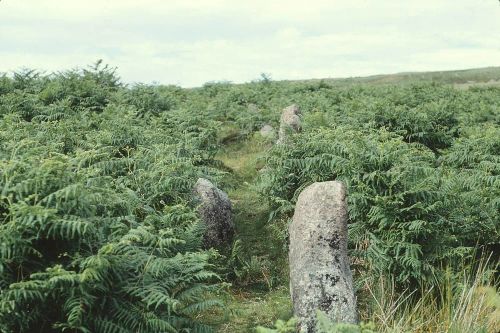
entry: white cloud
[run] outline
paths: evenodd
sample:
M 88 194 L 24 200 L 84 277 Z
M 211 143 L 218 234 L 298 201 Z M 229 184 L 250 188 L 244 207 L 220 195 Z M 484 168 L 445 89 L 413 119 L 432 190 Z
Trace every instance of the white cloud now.
M 431 0 L 411 1 L 389 0 L 311 0 L 307 1 L 261 0 L 246 1 L 212 0 L 134 0 L 89 0 L 80 2 L 55 0 L 2 0 L 0 4 L 0 71 L 9 71 L 23 66 L 48 70 L 58 70 L 88 65 L 100 57 L 118 69 L 125 82 L 154 81 L 191 86 L 199 85 L 212 80 L 248 81 L 258 77 L 261 72 L 271 73 L 274 79 L 298 79 L 365 75 L 400 71 L 449 69 L 500 65 L 500 6 L 496 0 Z

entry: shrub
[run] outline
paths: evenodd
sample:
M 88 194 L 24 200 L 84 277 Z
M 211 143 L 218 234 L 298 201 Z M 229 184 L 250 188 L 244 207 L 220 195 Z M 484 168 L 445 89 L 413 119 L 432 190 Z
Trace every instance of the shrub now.
M 267 173 L 262 179 L 263 192 L 269 199 L 274 210 L 271 217 L 291 214 L 296 200 L 302 189 L 314 182 L 338 179 L 345 182 L 349 191 L 348 198 L 351 248 L 356 248 L 352 253 L 362 261 L 372 262 L 372 267 L 379 272 L 392 272 L 401 284 L 410 283 L 432 276 L 435 265 L 441 261 L 461 258 L 472 250 L 475 244 L 497 243 L 498 237 L 495 229 L 498 223 L 493 216 L 497 206 L 496 195 L 498 187 L 495 176 L 491 178 L 488 174 L 476 175 L 466 179 L 483 179 L 473 188 L 492 193 L 482 193 L 455 189 L 465 180 L 454 177 L 462 173 L 444 166 L 436 166 L 434 154 L 424 146 L 417 143 L 406 143 L 403 137 L 383 129 L 362 131 L 345 126 L 333 128 L 321 128 L 295 136 L 293 144 L 276 146 L 267 161 Z M 478 200 L 490 198 L 481 205 Z M 487 188 L 487 181 L 496 188 Z M 480 220 L 487 213 L 487 219 Z

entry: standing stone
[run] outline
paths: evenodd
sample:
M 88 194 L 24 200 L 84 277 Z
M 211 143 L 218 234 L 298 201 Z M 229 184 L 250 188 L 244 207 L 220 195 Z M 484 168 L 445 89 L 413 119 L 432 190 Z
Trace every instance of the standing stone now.
M 289 131 L 294 132 L 300 132 L 302 128 L 301 124 L 300 115 L 300 110 L 296 104 L 290 106 L 285 108 L 282 113 L 280 120 L 279 136 L 277 144 L 281 144 L 286 141 L 286 137 Z
M 205 224 L 206 228 L 203 240 L 203 247 L 207 249 L 212 247 L 216 248 L 227 244 L 231 242 L 234 235 L 234 226 L 232 221 L 231 208 L 231 203 L 226 193 L 225 193 L 216 187 L 207 179 L 199 178 L 194 187 L 195 194 L 200 203 L 198 211 L 202 220 Z
M 336 181 L 314 183 L 309 186 L 299 195 L 292 222 L 289 228 L 290 242 L 289 254 L 290 274 L 290 287 L 295 315 L 299 318 L 302 332 L 312 333 L 316 331 L 316 310 L 322 310 L 333 322 L 352 323 L 357 322 L 356 302 L 347 251 L 347 218 L 346 189 L 343 183 Z
M 274 129 L 271 125 L 265 124 L 260 130 L 260 135 L 265 138 L 270 138 L 274 137 L 275 134 Z

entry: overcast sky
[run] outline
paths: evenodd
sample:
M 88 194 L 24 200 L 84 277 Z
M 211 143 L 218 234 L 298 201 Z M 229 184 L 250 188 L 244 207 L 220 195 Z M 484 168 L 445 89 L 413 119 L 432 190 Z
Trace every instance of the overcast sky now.
M 188 87 L 201 85 L 206 82 L 226 80 L 236 82 L 256 80 L 262 72 L 269 73 L 274 80 L 361 76 L 393 72 L 459 69 L 500 65 L 500 2 L 496 0 L 320 0 L 295 1 L 291 0 L 89 0 L 0 0 L 0 72 L 7 72 L 25 67 L 54 71 L 85 66 L 101 58 L 107 63 L 118 68 L 118 73 L 125 82 L 157 82 Z

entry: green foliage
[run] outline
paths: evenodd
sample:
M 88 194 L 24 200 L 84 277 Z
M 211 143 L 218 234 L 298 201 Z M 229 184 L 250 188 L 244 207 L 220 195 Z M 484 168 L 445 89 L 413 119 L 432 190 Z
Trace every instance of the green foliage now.
M 271 329 L 263 327 L 257 327 L 256 329 L 256 333 L 293 333 L 297 331 L 297 328 L 298 320 L 294 317 L 285 322 L 285 321 L 281 320 L 277 320 L 275 323 L 274 328 Z
M 353 84 L 362 80 L 298 82 L 276 82 L 264 74 L 259 82 L 237 85 L 219 81 L 193 89 L 156 85 L 123 86 L 113 69 L 99 61 L 92 66 L 48 75 L 28 69 L 0 77 L 0 332 L 208 332 L 220 314 L 221 302 L 216 298 L 225 278 L 244 288 L 259 288 L 272 293 L 286 285 L 287 224 L 300 191 L 312 182 L 339 179 L 348 184 L 350 246 L 356 276 L 393 275 L 400 288 L 417 285 L 445 275 L 441 267 L 475 255 L 473 250 L 499 253 L 500 169 L 500 96 L 498 87 L 457 90 L 434 83 L 415 83 L 398 86 Z M 192 186 L 199 177 L 209 178 L 231 194 L 238 237 L 231 254 L 200 250 L 202 229 L 192 198 Z M 289 145 L 273 146 L 256 133 L 265 123 L 277 128 L 281 109 L 295 102 L 303 109 L 303 132 L 292 137 Z M 258 298 L 246 313 L 268 323 L 278 318 L 273 303 Z M 280 296 L 278 309 L 289 309 L 289 301 Z M 295 324 L 280 322 L 279 330 L 285 331 Z M 252 318 L 242 318 L 245 327 L 257 322 Z M 341 329 L 359 331 L 361 326 Z
M 172 119 L 166 124 L 160 118 L 153 129 L 145 121 L 138 121 L 133 108 L 126 104 L 110 104 L 113 92 L 119 89 L 118 81 L 106 66 L 102 69 L 99 63 L 89 71 L 63 73 L 49 78 L 30 75 L 15 78 L 17 89 L 2 95 L 2 119 L 0 130 L 0 331 L 5 332 L 59 332 L 64 331 L 87 332 L 209 332 L 212 328 L 199 319 L 200 314 L 223 305 L 215 296 L 223 287 L 213 265 L 217 252 L 200 250 L 203 228 L 191 203 L 191 188 L 198 177 L 218 178 L 221 173 L 213 166 L 216 149 L 214 130 L 209 125 L 198 131 L 191 126 L 179 132 L 185 121 Z M 62 108 L 59 116 L 55 110 Z
M 270 275 L 272 264 L 267 257 L 261 257 L 254 255 L 249 257 L 247 253 L 244 253 L 241 243 L 241 240 L 237 239 L 234 243 L 230 252 L 227 263 L 229 269 L 229 275 L 236 284 L 245 286 L 246 285 L 258 283 L 264 283 L 270 291 L 273 286 L 273 281 Z
M 167 89 L 157 86 L 149 86 L 142 84 L 137 84 L 125 93 L 124 96 L 126 103 L 134 106 L 137 110 L 137 115 L 141 117 L 147 115 L 157 115 L 163 112 L 168 111 L 174 107 L 175 101 Z
M 100 60 L 88 69 L 67 71 L 56 76 L 46 84 L 39 94 L 40 99 L 46 104 L 49 105 L 62 100 L 67 100 L 70 106 L 74 109 L 81 111 L 101 112 L 109 102 L 112 93 L 117 91 L 119 85 L 119 78 L 115 76 L 115 69 L 111 68 L 107 65 L 102 66 L 102 61 Z
M 387 93 L 382 101 L 378 89 L 358 91 L 359 96 L 338 97 L 339 106 L 321 114 L 321 119 L 328 119 L 335 114 L 337 124 L 329 125 L 330 121 L 318 120 L 317 113 L 305 113 L 304 132 L 293 137 L 291 144 L 277 146 L 271 151 L 267 160 L 266 174 L 261 178 L 262 193 L 267 196 L 272 207 L 271 220 L 278 220 L 291 215 L 298 195 L 305 187 L 314 182 L 338 179 L 346 182 L 348 190 L 350 245 L 360 269 L 370 263 L 370 269 L 381 274 L 392 273 L 402 285 L 432 278 L 437 263 L 454 261 L 471 254 L 477 243 L 489 252 L 498 248 L 500 236 L 498 213 L 500 186 L 498 171 L 500 165 L 498 145 L 498 126 L 490 122 L 480 123 L 471 128 L 457 121 L 463 115 L 452 113 L 450 98 L 459 93 L 433 85 L 423 85 L 400 89 L 386 87 L 380 91 Z M 342 109 L 345 102 L 349 108 L 344 116 L 336 110 Z M 381 100 L 380 104 L 365 101 L 366 98 Z M 355 93 L 351 90 L 342 93 Z
M 326 314 L 318 310 L 317 315 L 317 325 L 316 332 L 319 333 L 376 333 L 375 326 L 373 323 L 348 324 L 342 323 L 334 323 L 328 318 Z M 293 333 L 297 332 L 297 328 L 299 321 L 294 317 L 286 322 L 282 320 L 277 320 L 274 328 L 271 329 L 263 327 L 256 327 L 256 333 Z
M 6 94 L 14 89 L 12 80 L 4 73 L 0 73 L 0 95 Z
M 318 311 L 317 314 L 317 329 L 318 333 L 374 333 L 376 332 L 374 323 L 360 323 L 359 325 L 355 324 L 338 323 L 334 323 L 329 319 L 325 313 Z

